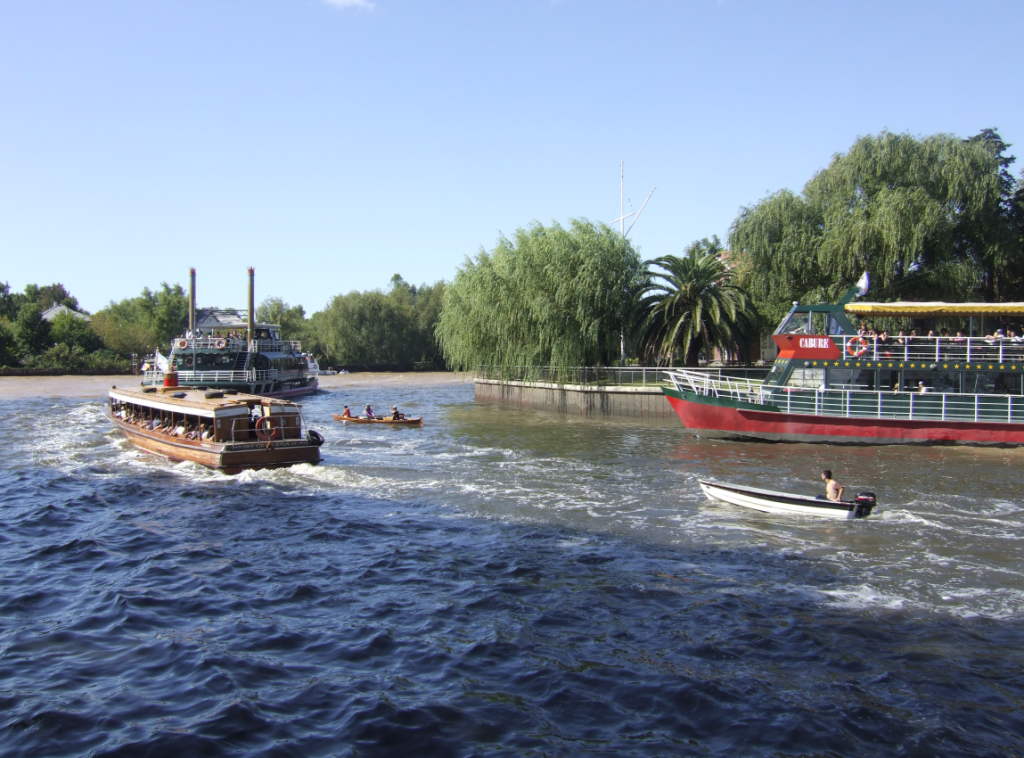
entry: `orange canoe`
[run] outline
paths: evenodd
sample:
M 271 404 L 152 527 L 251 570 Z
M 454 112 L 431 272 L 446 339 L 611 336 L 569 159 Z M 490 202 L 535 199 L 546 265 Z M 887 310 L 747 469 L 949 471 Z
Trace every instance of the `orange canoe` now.
M 368 418 L 355 416 L 347 417 L 337 414 L 333 414 L 334 420 L 347 423 L 364 424 L 384 424 L 400 426 L 404 425 L 411 426 L 421 426 L 423 422 L 422 417 L 406 418 L 395 420 L 388 417 L 376 418 Z

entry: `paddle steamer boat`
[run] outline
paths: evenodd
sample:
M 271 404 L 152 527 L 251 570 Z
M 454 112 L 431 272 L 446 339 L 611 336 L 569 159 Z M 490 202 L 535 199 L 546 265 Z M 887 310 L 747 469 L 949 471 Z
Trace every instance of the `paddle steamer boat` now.
M 1024 343 L 994 330 L 989 336 L 907 336 L 887 339 L 859 334 L 850 319 L 881 318 L 927 319 L 931 323 L 971 322 L 967 334 L 984 332 L 984 326 L 1024 318 L 1024 303 L 852 302 L 858 291 L 853 287 L 838 304 L 793 305 L 772 336 L 779 354 L 763 379 L 737 378 L 705 371 L 669 370 L 663 392 L 682 424 L 702 435 L 789 441 L 883 444 L 896 443 L 1002 445 L 1024 445 Z
M 107 413 L 114 424 L 137 448 L 164 456 L 172 461 L 190 461 L 229 473 L 237 473 L 244 469 L 276 468 L 302 463 L 320 462 L 319 446 L 323 444 L 323 437 L 311 429 L 304 434 L 300 406 L 289 401 L 235 392 L 168 386 L 124 389 L 112 388 L 108 395 Z
M 195 304 L 195 269 L 190 270 L 189 320 L 187 332 L 172 341 L 170 355 L 165 366 L 152 365 L 144 374 L 142 383 L 146 386 L 163 386 L 165 373 L 173 372 L 181 386 L 201 386 L 221 390 L 231 390 L 274 397 L 294 397 L 315 393 L 318 389 L 318 366 L 308 355 L 302 352 L 300 342 L 281 339 L 279 325 L 255 322 L 254 283 L 254 270 L 249 268 L 249 311 L 241 313 L 233 310 L 206 309 L 198 319 Z

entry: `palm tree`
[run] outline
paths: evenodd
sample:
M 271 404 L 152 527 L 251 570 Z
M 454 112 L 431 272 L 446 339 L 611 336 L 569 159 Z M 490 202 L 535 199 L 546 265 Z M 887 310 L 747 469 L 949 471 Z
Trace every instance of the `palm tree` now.
M 647 266 L 655 265 L 662 271 L 647 269 L 648 283 L 643 290 L 639 305 L 640 349 L 645 358 L 661 365 L 670 363 L 681 352 L 685 366 L 697 366 L 700 351 L 715 348 L 734 349 L 742 337 L 748 334 L 753 320 L 748 297 L 744 290 L 732 283 L 733 273 L 722 258 L 722 248 L 716 238 L 694 242 L 682 257 L 667 255 L 645 262 Z

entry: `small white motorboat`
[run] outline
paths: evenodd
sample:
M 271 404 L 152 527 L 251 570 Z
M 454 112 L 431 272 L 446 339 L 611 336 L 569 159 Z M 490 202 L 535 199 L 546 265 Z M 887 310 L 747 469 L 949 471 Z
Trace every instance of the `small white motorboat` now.
M 832 501 L 819 497 L 780 492 L 746 486 L 706 480 L 699 480 L 700 487 L 708 497 L 735 505 L 768 513 L 792 515 L 799 514 L 838 519 L 855 519 L 868 517 L 877 502 L 875 494 L 870 492 L 861 492 L 852 500 Z

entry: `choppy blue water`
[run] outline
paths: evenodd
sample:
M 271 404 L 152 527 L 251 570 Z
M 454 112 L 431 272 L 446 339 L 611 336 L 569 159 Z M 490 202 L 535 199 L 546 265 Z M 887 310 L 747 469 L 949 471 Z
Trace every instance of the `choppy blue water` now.
M 111 430 L 97 398 L 4 400 L 0 414 L 8 451 L 0 477 L 0 751 L 4 756 L 852 756 L 1003 756 L 1024 754 L 1024 586 L 1020 484 L 1024 454 L 1014 451 L 865 448 L 715 442 L 693 439 L 674 424 L 647 426 L 476 406 L 470 384 L 351 386 L 305 402 L 306 421 L 326 436 L 324 464 L 231 477 L 137 453 Z M 817 469 L 827 464 L 852 488 L 870 485 L 881 495 L 881 512 L 861 523 L 774 518 L 707 502 L 696 487 L 697 476 L 814 488 Z M 423 430 L 338 426 L 329 417 L 342 403 L 401 407 L 428 420 Z

